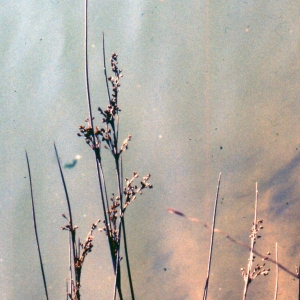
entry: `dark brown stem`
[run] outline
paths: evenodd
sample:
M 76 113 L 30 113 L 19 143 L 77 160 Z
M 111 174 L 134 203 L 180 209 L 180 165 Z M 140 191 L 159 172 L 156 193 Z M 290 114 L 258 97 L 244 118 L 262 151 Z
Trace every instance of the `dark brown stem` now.
M 115 277 L 114 292 L 113 299 L 116 300 L 116 293 L 118 290 L 119 300 L 123 300 L 123 298 L 121 286 L 121 276 L 120 259 L 120 254 L 118 250 L 116 257 L 116 261 L 117 261 Z
M 104 214 L 106 231 L 108 237 L 108 241 L 111 255 L 112 263 L 114 271 L 114 274 L 116 274 L 116 259 L 115 257 L 113 244 L 112 237 L 109 231 L 110 228 L 109 227 L 110 222 L 109 220 L 107 210 L 108 212 L 109 207 L 106 208 L 105 200 L 104 198 L 103 187 L 101 177 L 102 172 L 99 170 L 103 170 L 102 169 L 101 161 L 97 159 L 97 169 L 98 181 L 100 189 L 100 192 L 103 210 Z
M 133 300 L 135 299 L 133 285 L 131 274 L 131 272 L 129 260 L 128 251 L 126 235 L 125 225 L 124 216 L 121 219 L 122 224 L 122 228 L 123 234 L 125 255 L 127 270 L 128 277 L 130 288 L 131 295 L 131 299 Z
M 132 300 L 134 300 L 135 299 L 133 285 L 131 274 L 129 259 L 127 243 L 126 237 L 125 222 L 124 218 L 123 201 L 123 197 L 121 179 L 121 175 L 119 163 L 119 159 L 115 156 L 116 167 L 116 171 L 118 183 L 118 188 L 120 200 L 120 220 L 119 233 L 120 233 L 122 228 L 124 243 L 124 249 L 126 262 L 128 278 L 130 287 L 131 296 Z M 120 264 L 118 260 L 117 262 L 118 266 Z M 121 242 L 121 240 L 119 240 L 119 245 Z M 120 246 L 118 251 L 119 252 L 120 250 Z
M 89 82 L 88 63 L 88 0 L 85 0 L 85 70 L 86 86 L 87 100 L 89 113 L 89 117 L 90 125 L 92 128 L 92 133 L 93 139 L 92 139 L 95 156 L 95 160 L 96 164 L 98 181 L 100 190 L 100 193 L 103 210 L 106 228 L 108 236 L 108 241 L 110 249 L 112 262 L 114 270 L 114 273 L 116 273 L 115 259 L 113 249 L 112 241 L 110 236 L 108 227 L 109 223 L 107 216 L 107 211 L 108 207 L 106 208 L 102 182 L 100 169 L 102 168 L 101 163 L 100 148 L 96 147 L 96 138 L 94 133 L 94 129 L 92 112 L 90 94 Z

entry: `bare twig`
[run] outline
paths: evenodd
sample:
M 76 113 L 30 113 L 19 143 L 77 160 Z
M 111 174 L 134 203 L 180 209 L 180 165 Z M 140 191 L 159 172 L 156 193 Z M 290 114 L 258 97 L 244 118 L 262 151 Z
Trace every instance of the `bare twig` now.
M 250 253 L 248 262 L 247 271 L 244 277 L 245 282 L 243 296 L 243 300 L 247 299 L 246 298 L 247 293 L 249 284 L 252 280 L 251 275 L 252 267 L 253 259 L 254 261 L 253 254 L 254 247 L 257 237 L 257 231 L 258 233 L 257 226 L 257 209 L 258 197 L 257 182 L 256 184 L 256 190 L 254 215 L 254 219 L 250 237 L 251 237 L 250 249 Z
M 278 286 L 278 274 L 279 276 L 278 271 L 279 271 L 278 268 L 278 243 L 276 242 L 275 250 L 276 250 L 276 275 L 275 287 L 275 291 L 274 300 L 277 300 Z
M 215 223 L 217 207 L 219 193 L 221 177 L 221 173 L 220 172 L 219 176 L 216 194 L 214 208 L 213 220 L 212 221 L 211 234 L 210 247 L 208 263 L 207 277 L 204 290 L 203 299 L 204 300 L 208 299 L 207 298 L 209 281 L 210 271 L 212 255 L 213 245 L 214 236 L 215 228 Z
M 39 257 L 41 271 L 42 273 L 44 287 L 46 298 L 47 300 L 49 299 L 48 294 L 46 280 L 45 274 L 43 266 L 42 257 L 39 242 L 37 228 L 35 211 L 33 193 L 32 182 L 30 168 L 28 156 L 27 151 L 25 151 L 27 163 L 29 177 L 30 187 L 31 197 L 32 211 L 34 226 L 35 235 L 36 239 Z

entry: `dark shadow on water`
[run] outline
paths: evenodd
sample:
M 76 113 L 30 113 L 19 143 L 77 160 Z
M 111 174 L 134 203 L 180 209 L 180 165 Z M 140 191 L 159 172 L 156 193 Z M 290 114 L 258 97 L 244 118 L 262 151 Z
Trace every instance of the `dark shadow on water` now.
M 300 163 L 300 153 L 299 153 L 283 168 L 282 168 L 275 173 L 269 180 L 269 181 L 265 183 L 265 185 L 268 189 L 271 186 L 274 181 L 279 179 L 280 178 L 284 178 L 291 177 L 293 176 L 293 172 L 297 167 Z
M 260 185 L 261 191 L 266 191 L 270 189 L 274 189 L 271 200 L 271 205 L 269 209 L 269 212 L 276 217 L 280 216 L 283 213 L 298 201 L 299 197 L 297 176 L 298 174 L 297 172 L 300 168 L 300 154 L 297 154 L 288 164 L 279 170 L 272 176 L 266 181 Z M 299 173 L 300 176 L 300 170 Z
M 75 159 L 73 159 L 72 163 L 66 163 L 64 164 L 64 168 L 69 169 L 70 169 L 76 166 L 77 162 L 77 160 Z

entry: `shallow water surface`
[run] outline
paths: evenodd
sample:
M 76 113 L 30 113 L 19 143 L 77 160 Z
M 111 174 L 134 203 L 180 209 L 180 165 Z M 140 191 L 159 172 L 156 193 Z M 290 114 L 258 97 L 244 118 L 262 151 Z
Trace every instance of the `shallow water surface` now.
M 102 63 L 102 32 L 105 32 L 107 57 L 114 51 L 119 54 L 118 61 L 123 73 L 119 98 L 121 110 L 120 141 L 132 134 L 129 150 L 124 153 L 124 175 L 129 177 L 133 170 L 143 175 L 150 173 L 154 189 L 144 192 L 127 210 L 126 223 L 128 244 L 136 299 L 192 300 L 202 298 L 206 277 L 210 231 L 200 224 L 167 212 L 166 208 L 171 207 L 210 225 L 219 172 L 222 176 L 216 222 L 216 226 L 237 240 L 250 245 L 249 235 L 254 215 L 255 183 L 258 182 L 258 218 L 263 220 L 263 229 L 256 250 L 275 259 L 275 243 L 278 242 L 279 261 L 293 273 L 299 260 L 299 198 L 300 144 L 299 59 L 298 1 L 229 1 L 222 3 L 207 1 L 159 1 L 89 1 L 89 66 L 92 102 L 96 123 L 101 125 L 101 118 L 97 113 L 97 106 L 106 106 L 106 94 Z M 68 236 L 60 228 L 66 224 L 61 216 L 67 209 L 53 147 L 55 141 L 63 165 L 73 165 L 64 169 L 75 221 L 81 239 L 85 238 L 92 223 L 102 216 L 93 153 L 76 134 L 88 114 L 85 90 L 84 57 L 84 1 L 20 1 L 16 4 L 8 2 L 1 6 L 1 92 L 1 204 L 0 293 L 3 299 L 43 299 L 44 295 L 32 222 L 28 176 L 24 149 L 28 152 L 31 166 L 39 234 L 50 299 L 65 298 L 65 280 L 68 276 Z M 216 233 L 214 243 L 208 299 L 242 299 L 244 281 L 239 268 L 246 267 L 249 251 Z M 82 299 L 112 299 L 114 279 L 105 234 L 96 232 L 93 252 L 87 256 L 82 275 Z M 272 299 L 275 291 L 275 266 L 268 262 L 269 276 L 258 276 L 250 285 L 247 299 Z M 280 269 L 278 299 L 298 299 L 298 282 L 291 275 Z M 109 194 L 116 193 L 115 175 L 110 156 L 102 150 Z M 124 268 L 123 281 L 125 300 L 130 297 Z M 81 157 L 73 167 L 76 154 Z

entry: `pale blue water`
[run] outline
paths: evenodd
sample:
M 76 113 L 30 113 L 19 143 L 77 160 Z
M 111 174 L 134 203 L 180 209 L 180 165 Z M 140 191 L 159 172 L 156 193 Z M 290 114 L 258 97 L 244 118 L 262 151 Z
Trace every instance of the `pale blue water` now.
M 275 242 L 279 242 L 279 260 L 294 272 L 299 256 L 299 151 L 300 117 L 299 86 L 299 5 L 297 1 L 229 1 L 222 3 L 162 0 L 158 1 L 89 1 L 89 51 L 91 92 L 94 111 L 107 103 L 102 63 L 102 32 L 105 32 L 107 57 L 114 51 L 119 54 L 119 64 L 124 74 L 120 92 L 121 122 L 121 140 L 129 134 L 133 137 L 123 159 L 125 176 L 136 170 L 142 175 L 150 172 L 154 189 L 146 192 L 128 208 L 126 225 L 136 299 L 201 299 L 205 282 L 210 232 L 202 226 L 167 213 L 166 208 L 172 207 L 206 222 L 211 222 L 218 173 L 223 172 L 216 226 L 247 244 L 252 222 L 256 180 L 259 188 L 259 218 L 264 219 L 264 230 L 257 246 L 257 251 L 274 253 Z M 3 299 L 44 299 L 44 294 L 32 224 L 28 178 L 24 149 L 28 151 L 32 170 L 38 227 L 49 291 L 50 299 L 65 299 L 65 279 L 68 275 L 68 254 L 67 233 L 59 230 L 65 223 L 61 216 L 67 209 L 53 149 L 53 140 L 57 144 L 62 164 L 69 163 L 78 155 L 82 157 L 72 169 L 64 169 L 79 235 L 84 239 L 92 222 L 102 217 L 93 156 L 83 140 L 76 136 L 78 125 L 83 124 L 88 112 L 86 101 L 84 75 L 84 1 L 34 1 L 2 2 L 0 55 L 1 135 L 1 202 L 0 293 Z M 240 268 L 247 265 L 248 251 L 216 234 L 208 299 L 241 299 L 243 284 Z M 107 244 L 103 233 L 95 236 L 95 246 L 84 265 L 82 279 L 82 299 L 112 299 L 113 280 Z M 258 277 L 250 286 L 249 299 L 273 298 L 276 269 L 271 265 L 270 275 Z M 297 299 L 298 282 L 281 270 L 279 276 L 279 299 Z M 115 192 L 114 171 L 108 171 L 109 192 Z M 128 292 L 124 273 L 124 294 Z M 104 166 L 109 169 L 109 155 Z

